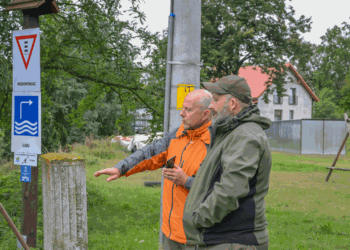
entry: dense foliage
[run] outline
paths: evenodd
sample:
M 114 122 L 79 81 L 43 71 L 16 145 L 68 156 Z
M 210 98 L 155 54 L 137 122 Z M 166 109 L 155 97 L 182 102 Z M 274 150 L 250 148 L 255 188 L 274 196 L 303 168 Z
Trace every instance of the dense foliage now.
M 233 74 L 237 74 L 240 68 L 245 65 L 250 65 L 259 66 L 267 73 L 276 85 L 277 92 L 281 95 L 284 90 L 283 85 L 284 75 L 282 71 L 286 72 L 285 62 L 296 61 L 303 63 L 307 58 L 311 56 L 310 44 L 303 42 L 300 33 L 304 33 L 310 31 L 311 27 L 311 18 L 307 18 L 303 15 L 298 19 L 295 18 L 295 10 L 290 6 L 288 6 L 288 1 L 280 0 L 259 1 L 253 0 L 202 0 L 202 31 L 201 58 L 205 67 L 203 69 L 207 74 L 209 78 L 219 78 L 225 75 Z M 267 94 L 274 89 L 269 89 L 265 93 L 265 101 L 267 101 Z
M 61 12 L 54 15 L 40 16 L 41 44 L 41 82 L 42 104 L 42 149 L 43 153 L 55 150 L 60 146 L 82 141 L 87 135 L 108 136 L 116 133 L 133 134 L 132 124 L 136 108 L 145 108 L 153 115 L 152 126 L 157 131 L 162 131 L 164 85 L 160 81 L 152 80 L 148 85 L 145 79 L 147 69 L 135 60 L 140 58 L 142 49 L 149 50 L 153 35 L 143 28 L 139 28 L 136 24 L 144 22 L 144 14 L 139 11 L 139 0 L 130 0 L 132 7 L 125 13 L 132 17 L 132 21 L 123 21 L 119 18 L 123 13 L 121 3 L 113 0 L 95 1 L 91 0 L 79 1 L 62 0 L 57 3 Z M 5 131 L 1 146 L 5 156 L 9 156 L 10 144 L 12 85 L 12 30 L 18 30 L 23 22 L 22 12 L 18 11 L 0 12 L 0 128 Z M 141 49 L 132 44 L 133 38 L 139 38 L 145 43 Z M 0 9 L 6 7 L 10 0 L 0 0 Z
M 314 118 L 325 118 L 332 119 L 336 118 L 343 119 L 343 113 L 350 111 L 350 83 L 349 79 L 350 73 L 350 24 L 343 22 L 341 27 L 337 26 L 327 30 L 326 34 L 320 38 L 323 40 L 319 46 L 314 45 L 312 46 L 313 54 L 307 61 L 298 65 L 299 73 L 301 73 L 308 84 L 311 85 L 320 99 L 320 102 L 315 103 L 315 109 Z
M 139 6 L 140 0 L 129 0 L 131 8 L 124 11 L 120 1 L 110 0 L 84 0 L 80 1 L 60 0 L 58 4 L 61 12 L 54 15 L 40 16 L 41 42 L 42 143 L 42 153 L 55 150 L 62 146 L 76 142 L 80 142 L 90 135 L 105 137 L 118 133 L 129 135 L 133 133 L 132 125 L 135 121 L 135 109 L 144 108 L 152 115 L 151 132 L 162 131 L 166 66 L 167 32 L 153 34 L 139 25 L 144 23 L 145 17 Z M 283 72 L 286 62 L 291 62 L 321 99 L 314 107 L 314 118 L 341 118 L 344 111 L 349 110 L 350 25 L 344 22 L 342 27 L 335 26 L 322 37 L 322 44 L 317 46 L 301 39 L 301 34 L 310 31 L 311 18 L 301 17 L 296 20 L 294 9 L 284 0 L 240 0 L 236 1 L 224 0 L 202 0 L 202 25 L 201 58 L 203 66 L 201 72 L 201 80 L 207 80 L 238 72 L 239 68 L 245 65 L 258 65 L 272 77 L 279 95 L 283 95 Z M 0 123 L 1 137 L 0 150 L 4 156 L 10 157 L 10 143 L 12 84 L 12 30 L 19 30 L 23 21 L 22 13 L 18 11 L 0 12 Z M 6 7 L 10 0 L 0 0 L 0 10 Z M 143 44 L 139 47 L 133 45 L 133 39 L 139 39 Z M 130 15 L 129 21 L 122 21 L 122 14 Z M 266 93 L 266 97 L 274 89 L 269 89 Z

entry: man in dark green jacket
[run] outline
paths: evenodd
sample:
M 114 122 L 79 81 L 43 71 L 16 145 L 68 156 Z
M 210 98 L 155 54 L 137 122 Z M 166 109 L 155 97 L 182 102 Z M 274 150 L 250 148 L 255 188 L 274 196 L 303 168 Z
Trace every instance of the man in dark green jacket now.
M 269 238 L 268 237 L 264 197 L 268 194 L 271 165 L 271 153 L 268 140 L 264 131 L 270 127 L 271 122 L 268 118 L 262 117 L 256 105 L 252 103 L 251 91 L 244 78 L 233 75 L 222 78 L 215 83 L 203 83 L 204 87 L 213 94 L 213 101 L 209 107 L 215 114 L 212 126 L 209 127 L 211 137 L 211 141 L 207 155 L 198 171 L 185 204 L 183 222 L 187 243 L 186 249 L 220 250 L 229 249 L 252 249 L 263 250 L 268 249 Z

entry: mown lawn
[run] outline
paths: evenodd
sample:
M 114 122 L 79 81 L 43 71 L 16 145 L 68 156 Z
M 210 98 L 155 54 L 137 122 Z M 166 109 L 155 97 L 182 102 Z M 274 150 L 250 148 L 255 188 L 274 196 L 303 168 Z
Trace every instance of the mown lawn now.
M 334 171 L 328 183 L 324 182 L 328 172 L 325 167 L 332 164 L 334 156 L 327 156 L 299 155 L 277 152 L 273 152 L 273 166 L 271 176 L 269 193 L 266 199 L 266 215 L 269 223 L 268 227 L 270 238 L 270 249 L 350 249 L 350 172 L 340 171 Z M 88 163 L 86 167 L 89 209 L 88 211 L 89 249 L 158 249 L 159 218 L 160 198 L 161 191 L 160 187 L 143 187 L 144 181 L 156 181 L 161 179 L 161 170 L 142 173 L 127 178 L 123 177 L 113 182 L 106 182 L 107 176 L 94 177 L 92 173 L 103 168 L 111 167 L 127 155 L 124 151 L 117 150 L 105 141 L 92 148 L 78 146 L 73 149 L 75 153 L 86 157 Z M 0 191 L 0 201 L 11 214 L 11 217 L 20 218 L 20 209 L 14 209 L 13 203 L 20 207 L 18 199 L 20 195 L 19 191 L 21 187 L 19 181 L 13 185 L 17 187 L 17 198 L 15 187 L 11 187 L 13 194 L 11 199 L 5 198 Z M 0 249 L 14 249 L 16 244 L 15 236 L 0 216 Z M 347 157 L 341 156 L 336 166 L 350 168 L 350 158 L 348 153 Z M 38 213 L 38 232 L 42 226 L 42 213 Z M 42 249 L 42 234 L 38 233 L 38 249 Z M 16 225 L 20 224 L 16 218 Z

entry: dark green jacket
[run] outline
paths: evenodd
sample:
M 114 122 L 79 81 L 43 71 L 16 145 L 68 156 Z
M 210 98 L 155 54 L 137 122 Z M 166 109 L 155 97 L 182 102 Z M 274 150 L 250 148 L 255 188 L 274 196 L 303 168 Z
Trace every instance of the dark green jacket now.
M 183 221 L 187 244 L 210 245 L 228 243 L 237 243 L 249 245 L 256 245 L 268 242 L 267 222 L 265 215 L 265 203 L 264 198 L 268 193 L 271 164 L 271 154 L 268 140 L 264 131 L 270 127 L 271 121 L 267 118 L 262 117 L 255 104 L 243 110 L 234 117 L 229 116 L 220 120 L 209 128 L 211 136 L 211 144 L 206 157 L 198 171 L 185 204 Z

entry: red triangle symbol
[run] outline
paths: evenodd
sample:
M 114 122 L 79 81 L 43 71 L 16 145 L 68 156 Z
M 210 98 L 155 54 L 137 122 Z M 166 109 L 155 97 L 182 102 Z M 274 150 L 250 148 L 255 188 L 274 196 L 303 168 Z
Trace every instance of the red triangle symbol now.
M 32 53 L 35 43 L 37 36 L 37 34 L 33 34 L 35 35 L 17 36 L 16 39 L 22 58 L 23 61 L 26 69 L 27 69 L 29 64 Z M 32 44 L 30 50 L 26 47 L 28 47 L 28 41 L 31 41 L 28 39 L 33 39 Z M 20 44 L 20 40 L 25 40 L 24 43 Z M 23 48 L 21 47 L 24 46 Z M 24 57 L 26 56 L 27 58 Z

